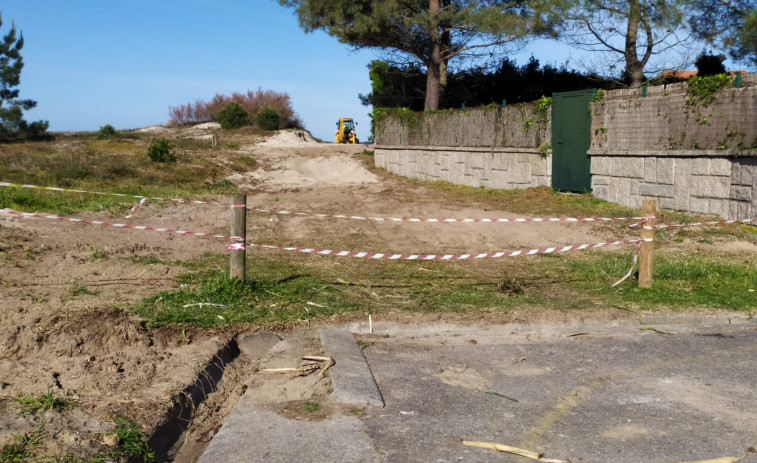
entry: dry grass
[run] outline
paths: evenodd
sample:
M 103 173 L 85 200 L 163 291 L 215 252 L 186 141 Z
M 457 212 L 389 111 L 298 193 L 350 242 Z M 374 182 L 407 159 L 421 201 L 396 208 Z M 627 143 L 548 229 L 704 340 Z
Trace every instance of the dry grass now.
M 256 160 L 248 156 L 239 156 L 234 150 L 210 147 L 210 141 L 191 138 L 170 138 L 172 149 L 179 159 L 176 163 L 158 163 L 150 161 L 146 153 L 152 135 L 129 132 L 119 134 L 118 139 L 96 140 L 96 134 L 77 133 L 61 135 L 51 142 L 35 142 L 3 145 L 0 154 L 0 181 L 13 183 L 149 196 L 194 197 L 201 195 L 233 192 L 236 188 L 223 178 L 235 171 L 249 170 Z M 91 195 L 65 195 L 47 191 L 12 188 L 1 188 L 0 193 L 0 206 L 29 211 L 70 213 L 82 210 L 123 210 L 133 203 L 133 199 Z M 249 131 L 230 134 L 237 139 L 257 139 L 256 131 Z

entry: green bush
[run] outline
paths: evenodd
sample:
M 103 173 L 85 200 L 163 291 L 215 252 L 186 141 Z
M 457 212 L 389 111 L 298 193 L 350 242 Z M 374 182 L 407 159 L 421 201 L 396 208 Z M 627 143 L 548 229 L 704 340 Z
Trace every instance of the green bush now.
M 100 127 L 97 137 L 98 140 L 102 140 L 115 138 L 117 134 L 115 128 L 109 124 Z
M 155 162 L 176 162 L 177 159 L 175 155 L 171 150 L 172 146 L 168 140 L 164 138 L 159 138 L 151 141 L 146 153 L 150 159 Z
M 223 129 L 236 129 L 241 127 L 250 123 L 248 113 L 237 103 L 231 102 L 218 114 L 217 119 Z
M 256 117 L 256 122 L 258 127 L 264 130 L 278 130 L 280 126 L 281 121 L 281 117 L 275 109 L 268 107 L 261 108 Z

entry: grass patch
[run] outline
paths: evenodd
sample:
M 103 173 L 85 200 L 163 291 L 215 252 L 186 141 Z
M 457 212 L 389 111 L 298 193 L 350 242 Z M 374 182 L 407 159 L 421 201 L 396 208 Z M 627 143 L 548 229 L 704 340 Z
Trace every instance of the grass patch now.
M 229 279 L 226 256 L 220 255 L 211 262 L 206 256 L 202 269 L 182 275 L 181 281 L 189 287 L 182 289 L 162 292 L 147 299 L 135 307 L 136 312 L 150 320 L 153 325 L 160 325 L 176 323 L 210 327 L 237 323 L 291 321 L 318 316 L 327 316 L 360 308 L 355 302 L 343 297 L 341 293 L 315 272 L 293 263 L 277 259 L 266 260 L 264 265 L 256 265 L 248 270 L 249 279 L 245 282 Z
M 147 437 L 133 422 L 126 418 L 122 417 L 117 417 L 114 419 L 115 431 L 119 438 L 119 445 L 116 451 L 112 452 L 113 454 L 126 457 L 128 461 L 141 461 L 148 463 L 155 461 L 154 451 L 149 446 Z
M 269 253 L 255 254 L 248 264 L 248 280 L 244 282 L 228 279 L 228 262 L 225 255 L 209 255 L 198 261 L 182 264 L 190 271 L 180 277 L 185 288 L 162 292 L 139 303 L 132 309 L 154 326 L 170 324 L 191 325 L 207 328 L 244 323 L 266 324 L 295 322 L 312 318 L 324 318 L 347 312 L 376 314 L 399 311 L 417 313 L 505 313 L 514 309 L 543 308 L 565 311 L 580 310 L 588 308 L 631 305 L 638 310 L 706 307 L 750 311 L 757 307 L 757 288 L 757 266 L 752 262 L 741 262 L 702 255 L 667 255 L 658 251 L 655 266 L 655 281 L 653 289 L 639 289 L 633 277 L 615 289 L 611 285 L 625 274 L 631 266 L 633 247 L 618 251 L 600 251 L 471 262 L 430 262 L 354 260 Z
M 49 391 L 41 395 L 25 394 L 21 394 L 15 399 L 21 407 L 21 414 L 35 414 L 40 411 L 44 412 L 50 410 L 60 413 L 70 409 L 75 405 L 75 401 L 61 397 L 56 396 L 55 391 Z
M 152 256 L 135 256 L 128 257 L 130 261 L 138 264 L 145 265 L 171 265 L 171 263 Z
M 236 186 L 222 179 L 233 170 L 215 163 L 207 156 L 189 156 L 188 152 L 199 149 L 212 150 L 207 143 L 177 141 L 175 149 L 178 163 L 151 163 L 145 155 L 147 138 L 95 140 L 95 135 L 68 137 L 59 143 L 39 142 L 3 145 L 0 155 L 0 181 L 90 191 L 99 191 L 139 196 L 194 198 L 210 194 L 225 194 L 236 190 Z M 8 187 L 1 187 L 0 192 L 0 208 L 68 214 L 80 211 L 107 212 L 121 215 L 137 202 L 136 198 Z
M 93 295 L 97 295 L 98 292 L 91 290 L 84 285 L 77 279 L 76 279 L 71 289 L 72 296 Z
M 757 309 L 757 266 L 754 262 L 734 260 L 730 258 L 726 261 L 717 257 L 694 254 L 678 255 L 668 255 L 661 253 L 655 256 L 653 287 L 646 289 L 638 288 L 635 280 L 631 279 L 616 288 L 612 288 L 607 284 L 626 272 L 630 264 L 629 256 L 616 253 L 593 253 L 580 261 L 569 261 L 568 266 L 571 272 L 575 272 L 579 279 L 575 283 L 576 289 L 592 292 L 601 296 L 603 300 L 613 303 L 629 303 L 644 309 L 667 307 L 675 308 L 706 307 L 745 311 Z
M 309 401 L 302 404 L 302 408 L 306 413 L 311 414 L 316 412 L 320 410 L 320 404 L 319 404 L 315 402 L 309 402 Z
M 23 463 L 32 460 L 35 456 L 35 451 L 40 445 L 40 440 L 44 431 L 44 424 L 30 434 L 11 434 L 13 442 L 3 445 L 0 449 L 0 463 Z
M 506 311 L 515 306 L 535 302 L 530 295 L 514 296 L 500 289 L 495 276 L 477 275 L 474 269 L 447 263 L 424 262 L 422 268 L 415 262 L 337 261 L 338 265 L 327 265 L 311 256 L 289 256 L 289 260 L 273 254 L 262 254 L 254 257 L 248 268 L 248 281 L 229 280 L 226 255 L 207 256 L 199 263 L 187 263 L 186 267 L 196 269 L 181 276 L 181 282 L 187 286 L 183 289 L 162 292 L 139 303 L 132 309 L 156 326 L 171 324 L 189 324 L 207 328 L 238 323 L 286 323 L 313 318 L 323 318 L 346 312 L 379 312 L 396 310 L 416 312 L 453 313 L 472 311 Z M 350 275 L 350 282 L 343 279 L 344 275 Z

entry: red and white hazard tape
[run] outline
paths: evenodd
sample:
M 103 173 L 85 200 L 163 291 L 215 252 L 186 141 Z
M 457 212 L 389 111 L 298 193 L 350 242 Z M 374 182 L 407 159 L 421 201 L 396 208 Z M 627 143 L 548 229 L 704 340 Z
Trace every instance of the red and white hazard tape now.
M 130 215 L 125 216 L 125 218 L 130 218 L 144 205 L 147 200 L 147 198 L 142 198 L 139 202 L 139 203 L 132 207 Z
M 639 240 L 636 246 L 636 250 L 633 258 L 631 266 L 628 272 L 618 281 L 611 286 L 614 287 L 618 285 L 630 277 L 634 270 L 638 261 L 642 242 L 645 241 L 653 241 L 650 239 L 643 239 Z
M 94 220 L 90 220 L 37 213 L 32 213 L 16 211 L 11 209 L 0 209 L 0 214 L 4 214 L 29 218 L 42 218 L 75 223 L 95 225 L 117 228 L 170 233 L 201 237 L 229 239 L 235 241 L 243 241 L 243 238 L 234 236 L 187 231 L 178 229 L 163 228 L 146 226 L 129 224 L 116 223 Z
M 597 217 L 573 218 L 569 217 L 545 218 L 468 218 L 464 219 L 448 218 L 444 219 L 436 218 L 388 218 L 355 216 L 340 214 L 329 214 L 306 212 L 296 212 L 281 210 L 275 210 L 252 208 L 247 208 L 255 212 L 283 215 L 304 216 L 308 217 L 329 218 L 362 220 L 367 221 L 394 222 L 444 223 L 502 223 L 555 222 L 599 222 L 622 221 L 639 221 L 639 223 L 652 218 L 638 217 L 621 217 L 613 218 Z
M 229 205 L 224 203 L 210 201 L 190 200 L 178 198 L 162 197 L 150 197 L 117 193 L 99 192 L 22 184 L 18 184 L 6 182 L 0 182 L 0 187 L 12 187 L 47 190 L 52 191 L 115 196 L 141 199 L 139 203 L 132 208 L 131 214 L 125 218 L 131 218 L 148 200 L 168 201 L 186 204 L 214 205 L 235 208 L 247 207 L 248 210 L 261 213 L 310 217 L 344 219 L 385 222 L 448 223 L 530 223 L 566 222 L 570 223 L 589 222 L 636 221 L 640 223 L 649 218 L 641 217 L 580 217 L 576 218 L 566 217 L 507 218 L 467 218 L 463 219 L 451 218 L 403 218 L 381 217 L 370 217 L 342 214 L 333 214 L 266 209 L 250 207 L 240 204 Z M 630 226 L 638 226 L 638 223 Z
M 370 259 L 393 260 L 460 260 L 510 257 L 563 252 L 574 250 L 583 250 L 625 244 L 637 244 L 644 240 L 650 242 L 654 239 L 638 239 L 634 240 L 628 240 L 556 247 L 505 252 L 458 254 L 430 254 L 426 255 L 416 254 L 399 254 L 327 250 L 297 247 L 289 247 L 248 243 L 234 243 L 225 248 L 229 251 L 243 251 L 246 247 L 299 252 L 321 255 L 329 255 L 339 257 L 352 257 Z
M 638 258 L 638 248 L 643 241 L 652 242 L 654 239 L 627 240 L 536 249 L 505 252 L 457 254 L 397 254 L 350 251 L 344 251 L 324 250 L 312 248 L 288 247 L 250 243 L 233 243 L 226 247 L 227 251 L 244 251 L 247 247 L 299 252 L 322 255 L 331 255 L 339 257 L 349 257 L 385 260 L 439 260 L 444 261 L 511 257 L 590 249 L 625 244 L 638 244 L 637 251 L 630 271 L 618 282 L 614 286 L 625 280 L 632 272 Z M 201 237 L 208 237 L 228 239 L 235 241 L 244 241 L 241 237 L 164 228 L 81 219 L 47 214 L 22 212 L 9 209 L 0 209 L 0 214 L 31 218 L 41 218 L 83 224 L 95 225 L 118 228 L 171 233 Z
M 652 226 L 642 225 L 642 228 L 647 229 L 655 229 L 676 228 L 687 227 L 700 226 L 719 225 L 734 224 L 736 223 L 753 225 L 751 224 L 757 223 L 757 218 L 751 218 L 753 219 L 737 220 L 713 221 L 706 222 L 686 223 L 679 224 L 659 225 Z

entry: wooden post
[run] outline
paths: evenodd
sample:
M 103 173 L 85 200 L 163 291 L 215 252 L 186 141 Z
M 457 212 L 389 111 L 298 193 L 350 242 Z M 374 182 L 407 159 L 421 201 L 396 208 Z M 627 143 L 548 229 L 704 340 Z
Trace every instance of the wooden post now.
M 232 207 L 231 230 L 231 236 L 239 237 L 243 239 L 242 243 L 246 243 L 246 195 L 242 194 L 234 194 L 232 198 L 232 205 L 241 205 L 245 207 Z M 232 250 L 230 253 L 230 278 L 236 278 L 242 281 L 245 281 L 246 254 L 246 250 Z
M 653 261 L 654 241 L 642 241 L 640 246 L 639 265 L 638 288 L 651 288 L 653 279 Z M 644 199 L 642 207 L 642 217 L 655 217 L 657 212 L 657 199 Z M 642 228 L 641 235 L 641 239 L 654 239 L 654 229 Z M 642 225 L 648 227 L 655 227 L 655 219 L 653 218 L 648 220 Z

